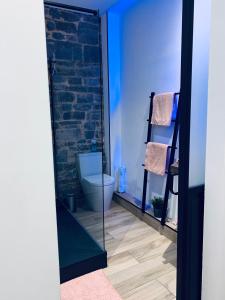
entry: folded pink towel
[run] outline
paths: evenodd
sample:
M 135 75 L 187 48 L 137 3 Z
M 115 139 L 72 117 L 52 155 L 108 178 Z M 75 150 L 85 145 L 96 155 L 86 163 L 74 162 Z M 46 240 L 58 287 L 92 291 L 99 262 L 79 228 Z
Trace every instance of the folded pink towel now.
M 145 161 L 145 169 L 148 171 L 158 175 L 164 176 L 165 174 L 167 161 L 168 145 L 159 143 L 155 143 L 151 142 L 147 144 L 146 154 Z
M 152 115 L 151 124 L 165 126 L 170 126 L 172 117 L 174 100 L 174 93 L 162 93 L 164 94 L 159 94 L 154 96 L 153 101 L 153 111 Z

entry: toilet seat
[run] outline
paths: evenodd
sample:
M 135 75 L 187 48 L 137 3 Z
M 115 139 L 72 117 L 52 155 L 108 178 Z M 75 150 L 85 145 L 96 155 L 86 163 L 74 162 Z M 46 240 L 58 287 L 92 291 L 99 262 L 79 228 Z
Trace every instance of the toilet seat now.
M 108 175 L 104 174 L 96 174 L 98 175 L 93 175 L 84 177 L 83 180 L 92 185 L 102 187 L 102 186 L 106 186 L 113 185 L 115 181 L 114 178 Z

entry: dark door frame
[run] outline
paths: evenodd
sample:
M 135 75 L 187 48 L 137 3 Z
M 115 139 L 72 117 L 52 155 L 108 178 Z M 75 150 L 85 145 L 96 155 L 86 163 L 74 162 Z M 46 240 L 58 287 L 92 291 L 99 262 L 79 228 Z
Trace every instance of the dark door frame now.
M 179 189 L 178 222 L 179 222 L 178 229 L 177 254 L 177 300 L 186 300 L 186 295 L 188 288 L 190 275 L 187 270 L 188 266 L 187 264 L 189 260 L 188 254 L 189 252 L 187 240 L 188 206 L 187 207 L 188 199 L 189 178 L 190 138 L 190 125 L 191 103 L 192 75 L 193 38 L 194 7 L 194 0 L 183 0 L 182 32 L 181 71 L 180 120 L 179 149 Z
M 182 40 L 181 75 L 180 120 L 179 153 L 180 164 L 179 167 L 179 198 L 178 215 L 179 225 L 178 229 L 177 272 L 177 300 L 201 300 L 202 273 L 202 258 L 203 236 L 204 193 L 204 186 L 198 186 L 193 188 L 189 188 L 189 170 L 190 148 L 191 103 L 192 81 L 193 38 L 194 16 L 194 0 L 183 0 Z

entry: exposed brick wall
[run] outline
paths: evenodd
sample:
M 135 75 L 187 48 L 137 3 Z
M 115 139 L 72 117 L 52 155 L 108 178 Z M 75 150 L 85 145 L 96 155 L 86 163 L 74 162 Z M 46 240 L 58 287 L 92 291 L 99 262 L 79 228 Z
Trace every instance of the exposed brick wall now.
M 100 75 L 100 66 L 99 17 L 77 13 L 63 9 L 45 7 L 48 58 L 52 58 L 56 61 L 53 79 L 53 107 L 55 122 L 56 152 L 56 165 L 57 195 L 60 199 L 71 193 L 80 198 L 82 194 L 77 172 L 76 163 L 76 154 L 80 152 L 90 152 L 92 139 L 96 139 L 98 150 L 102 150 L 101 113 L 102 105 Z

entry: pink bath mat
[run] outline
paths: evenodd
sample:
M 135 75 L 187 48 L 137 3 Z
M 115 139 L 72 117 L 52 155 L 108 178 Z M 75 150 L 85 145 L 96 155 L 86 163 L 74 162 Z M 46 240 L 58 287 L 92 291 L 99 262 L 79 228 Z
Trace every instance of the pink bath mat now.
M 65 283 L 61 285 L 61 300 L 122 300 L 119 295 L 106 277 L 102 270 L 100 270 L 83 276 Z

